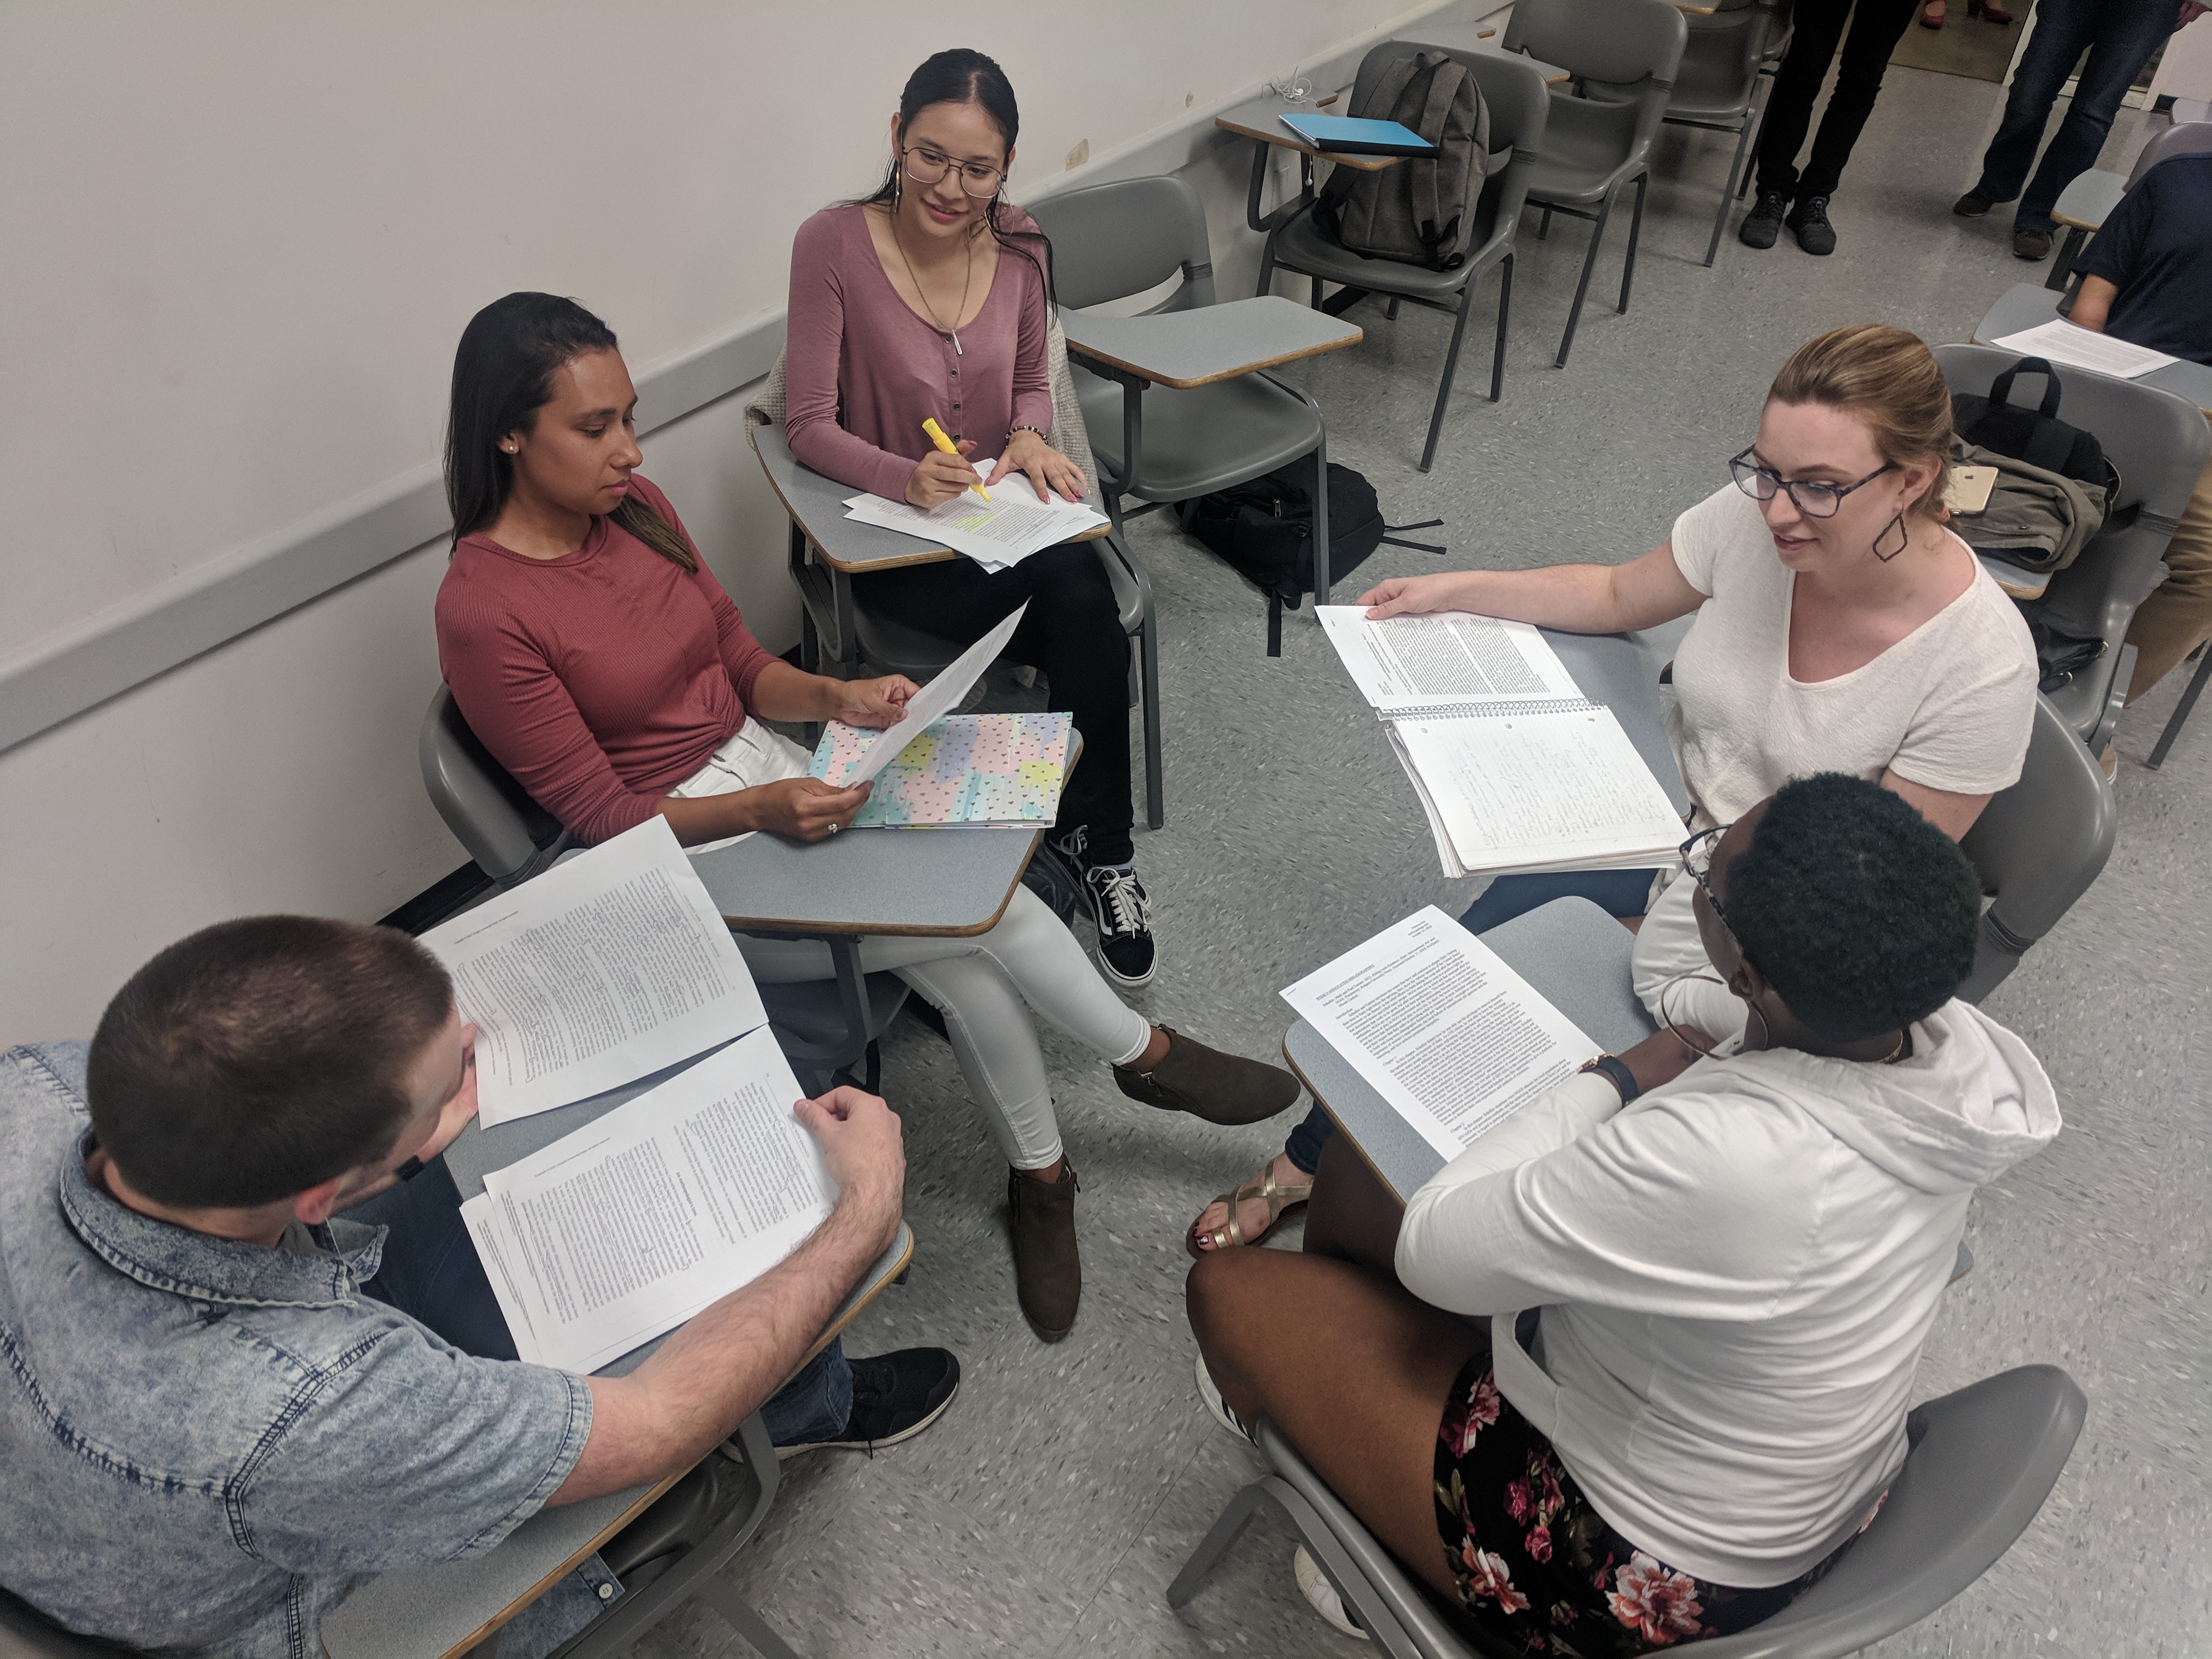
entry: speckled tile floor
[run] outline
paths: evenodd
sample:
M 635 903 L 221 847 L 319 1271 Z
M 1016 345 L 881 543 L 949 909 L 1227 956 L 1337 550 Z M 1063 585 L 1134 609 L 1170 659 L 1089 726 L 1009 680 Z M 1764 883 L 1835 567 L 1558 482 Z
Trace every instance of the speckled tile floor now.
M 1130 1103 L 1089 1056 L 1048 1036 L 1066 1140 L 1081 1175 L 1086 1301 L 1072 1337 L 1041 1345 L 1017 1314 L 1002 1218 L 1004 1175 L 941 1042 L 902 1022 L 885 1047 L 886 1089 L 907 1118 L 918 1258 L 910 1284 L 886 1294 L 849 1338 L 858 1353 L 927 1341 L 955 1346 L 967 1368 L 962 1399 L 933 1432 L 873 1458 L 822 1455 L 789 1465 L 779 1510 L 729 1576 L 803 1655 L 1352 1655 L 1295 1595 L 1286 1534 L 1257 1522 L 1189 1608 L 1170 1612 L 1163 1589 L 1255 1460 L 1206 1419 L 1193 1393 L 1179 1231 L 1205 1198 L 1245 1176 L 1279 1143 L 1278 1126 L 1221 1130 Z M 1993 1655 L 2183 1656 L 2212 1650 L 2212 1519 L 2204 1453 L 2212 1407 L 2206 1291 L 2212 884 L 2203 857 L 2212 802 L 2212 714 L 2203 713 L 2158 775 L 2141 765 L 2180 686 L 2177 676 L 2120 727 L 2120 844 L 2101 881 L 1987 1005 L 2031 1042 L 2057 1082 L 2069 1128 L 2053 1147 L 1978 1200 L 1968 1237 L 1980 1265 L 1950 1296 L 1921 1368 L 1923 1396 L 2030 1359 L 2064 1364 L 2090 1395 L 2088 1423 L 2068 1470 L 2029 1533 L 1967 1594 L 1875 1651 L 1885 1659 Z M 1373 479 L 1394 521 L 1442 516 L 1455 562 L 1502 566 L 1639 554 L 1717 482 L 1787 350 L 1822 327 L 1873 317 L 1961 340 L 1992 297 L 2032 272 L 2008 257 L 2006 221 L 1949 217 L 1995 118 L 1996 86 L 1896 70 L 1834 206 L 1840 251 L 1817 263 L 1788 245 L 1759 256 L 1726 240 L 1716 270 L 1698 266 L 1726 151 L 1720 138 L 1667 130 L 1629 316 L 1591 304 L 1567 372 L 1548 368 L 1583 244 L 1579 225 L 1524 240 L 1504 403 L 1482 402 L 1483 374 L 1464 374 L 1433 473 L 1413 471 L 1445 333 L 1441 318 L 1358 309 L 1368 340 L 1306 372 L 1332 422 L 1332 453 Z M 1307 612 L 1291 620 L 1282 659 L 1264 659 L 1258 599 L 1155 515 L 1133 537 L 1159 590 L 1167 714 L 1168 827 L 1139 840 L 1164 951 L 1146 1009 L 1224 1046 L 1272 1056 L 1287 1022 L 1276 988 L 1426 901 L 1459 910 L 1480 884 L 1445 879 L 1403 780 Z M 748 1652 L 710 1613 L 685 1613 L 637 1643 L 639 1658 Z M 2123 114 L 2105 161 L 2133 155 L 2147 118 Z M 1375 574 L 1435 568 L 1429 555 L 1382 549 Z

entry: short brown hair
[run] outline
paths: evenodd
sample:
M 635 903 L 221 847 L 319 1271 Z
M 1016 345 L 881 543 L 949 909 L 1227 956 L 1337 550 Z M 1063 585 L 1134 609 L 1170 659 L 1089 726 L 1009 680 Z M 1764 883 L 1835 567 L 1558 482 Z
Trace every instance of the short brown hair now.
M 307 916 L 271 915 L 217 923 L 166 948 L 134 975 L 106 1007 L 89 1050 L 87 1094 L 94 1133 L 131 1187 L 155 1202 L 180 1208 L 248 1207 L 270 1203 L 388 1155 L 415 1109 L 406 1077 L 454 1009 L 450 980 L 434 956 L 397 930 Z
M 1832 330 L 1808 342 L 1793 353 L 1771 385 L 1768 399 L 1794 405 L 1813 404 L 1850 411 L 1866 421 L 1876 450 L 1886 461 L 1903 467 L 1934 458 L 1939 464 L 1936 475 L 1922 495 L 1905 509 L 1909 513 L 1948 517 L 1939 504 L 1948 479 L 1954 440 L 1951 395 L 1931 351 L 1917 336 L 1897 327 L 1867 322 Z

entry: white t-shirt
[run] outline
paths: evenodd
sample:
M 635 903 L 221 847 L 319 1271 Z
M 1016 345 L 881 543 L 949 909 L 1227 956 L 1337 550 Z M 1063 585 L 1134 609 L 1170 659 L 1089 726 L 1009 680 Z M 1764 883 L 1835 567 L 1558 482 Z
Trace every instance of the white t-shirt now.
M 1707 598 L 1674 659 L 1675 706 L 1668 713 L 1668 738 L 1702 823 L 1729 823 L 1792 778 L 1834 770 L 1879 781 L 1886 769 L 1926 787 L 1965 794 L 1994 793 L 2017 781 L 2032 729 L 2038 671 L 2033 639 L 2015 605 L 1977 562 L 1974 582 L 1934 617 L 1857 670 L 1820 683 L 1799 683 L 1789 673 L 1789 625 L 1795 574 L 1780 562 L 1758 503 L 1729 483 L 1677 519 L 1671 538 L 1675 562 L 1686 580 Z
M 1815 684 L 1796 681 L 1788 672 L 1789 619 L 1795 574 L 1780 562 L 1758 504 L 1730 483 L 1680 516 L 1671 536 L 1675 561 L 1685 579 L 1707 598 L 1674 658 L 1668 738 L 1702 825 L 1730 823 L 1791 778 L 1837 770 L 1877 782 L 1887 769 L 1924 787 L 1963 794 L 1994 794 L 2018 780 L 2033 726 L 2039 672 L 2032 637 L 2016 607 L 1978 562 L 1973 583 L 1935 616 L 1856 671 Z M 1723 1041 L 1743 1032 L 1743 1005 L 1720 986 L 1680 976 L 1712 974 L 1691 908 L 1692 883 L 1671 882 L 1653 902 L 1632 955 L 1635 990 L 1656 1019 L 1660 989 L 1680 978 L 1666 999 L 1669 1015 Z

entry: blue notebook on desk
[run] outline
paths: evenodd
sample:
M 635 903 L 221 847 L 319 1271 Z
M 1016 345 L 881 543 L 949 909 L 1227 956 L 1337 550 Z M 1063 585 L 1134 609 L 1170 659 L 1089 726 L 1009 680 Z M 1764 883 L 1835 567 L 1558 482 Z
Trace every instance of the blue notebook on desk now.
M 1437 147 L 1399 122 L 1316 114 L 1285 114 L 1280 118 L 1284 125 L 1316 149 L 1346 154 L 1365 154 L 1426 157 L 1437 154 Z

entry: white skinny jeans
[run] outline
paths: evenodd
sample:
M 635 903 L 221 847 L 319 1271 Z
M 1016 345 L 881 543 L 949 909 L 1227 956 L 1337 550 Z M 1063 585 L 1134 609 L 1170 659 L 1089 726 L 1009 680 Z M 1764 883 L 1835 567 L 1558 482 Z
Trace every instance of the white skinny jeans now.
M 1050 1167 L 1061 1157 L 1062 1145 L 1030 1011 L 1114 1065 L 1127 1064 L 1140 1054 L 1152 1038 L 1152 1023 L 1121 1001 L 1057 917 L 1026 888 L 1018 886 L 999 923 L 982 934 L 967 938 L 875 937 L 862 940 L 858 954 L 864 972 L 892 971 L 943 1014 L 955 1056 L 972 1093 L 981 1104 L 1009 1164 L 1024 1170 Z M 750 718 L 694 776 L 668 791 L 672 796 L 699 799 L 807 774 L 805 752 Z M 793 983 L 835 977 L 829 947 L 819 941 L 765 939 L 738 933 L 735 937 L 750 969 L 760 981 Z M 896 830 L 860 832 L 893 836 Z

